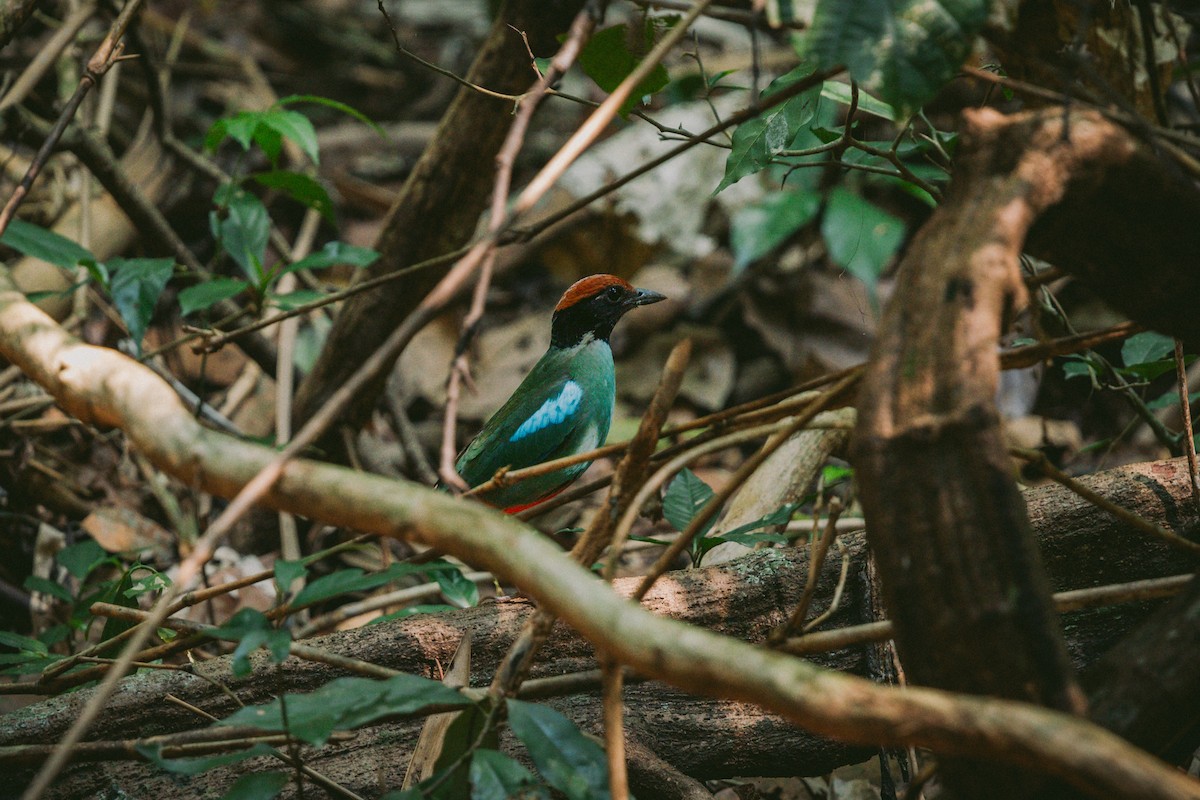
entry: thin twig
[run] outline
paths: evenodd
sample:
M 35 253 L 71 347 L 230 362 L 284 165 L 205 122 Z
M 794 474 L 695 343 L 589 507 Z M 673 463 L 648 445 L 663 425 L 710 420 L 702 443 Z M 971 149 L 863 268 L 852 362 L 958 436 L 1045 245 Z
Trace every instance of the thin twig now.
M 1187 460 L 1192 491 L 1192 499 L 1198 514 L 1200 514 L 1200 478 L 1197 471 L 1197 460 L 1192 421 L 1189 385 L 1184 358 L 1183 343 L 1177 337 L 1174 341 L 1174 354 L 1178 386 L 1178 392 L 1184 429 L 1184 446 Z
M 1102 496 L 1085 485 L 1057 469 L 1041 451 L 1021 448 L 1010 448 L 1009 452 L 1015 457 L 1023 459 L 1042 472 L 1045 476 L 1069 489 L 1093 504 L 1103 509 L 1140 532 L 1163 541 L 1170 545 L 1193 554 L 1200 554 L 1200 543 L 1194 542 L 1170 530 L 1144 519 L 1123 507 Z
M 841 502 L 836 496 L 830 500 L 829 513 L 823 532 L 810 549 L 808 574 L 804 588 L 795 608 L 786 623 L 772 631 L 767 640 L 768 645 L 774 646 L 783 641 L 794 632 L 802 627 L 812 599 L 816 592 L 818 580 L 829 547 L 837 536 L 837 521 L 843 509 Z
M 20 183 L 15 189 L 0 213 L 0 235 L 4 232 L 67 128 L 87 93 L 123 54 L 123 37 L 134 15 L 144 0 L 129 0 L 111 26 L 107 34 L 87 63 L 76 89 L 64 106 L 48 136 L 39 149 Z M 26 797 L 38 797 L 46 787 L 42 785 L 40 772 L 34 783 L 26 793 Z

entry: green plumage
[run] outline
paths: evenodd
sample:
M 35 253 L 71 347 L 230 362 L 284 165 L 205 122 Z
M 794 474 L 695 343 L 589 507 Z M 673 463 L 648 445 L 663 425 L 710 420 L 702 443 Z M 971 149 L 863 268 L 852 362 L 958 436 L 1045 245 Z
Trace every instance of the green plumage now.
M 598 447 L 607 439 L 615 400 L 615 374 L 612 353 L 606 340 L 590 338 L 573 347 L 550 347 L 506 403 L 488 421 L 480 433 L 457 460 L 456 469 L 470 487 L 488 481 L 502 466 L 518 469 Z M 589 467 L 590 461 L 481 494 L 483 501 L 505 510 L 532 504 L 550 495 L 578 477 Z

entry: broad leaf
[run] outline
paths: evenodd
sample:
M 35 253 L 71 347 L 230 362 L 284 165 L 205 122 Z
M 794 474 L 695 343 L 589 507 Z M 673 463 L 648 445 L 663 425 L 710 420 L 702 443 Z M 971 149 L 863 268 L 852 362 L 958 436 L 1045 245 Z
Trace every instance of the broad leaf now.
M 934 96 L 941 87 L 953 77 L 971 52 L 975 37 L 985 23 L 990 5 L 984 0 L 859 0 L 852 2 L 837 0 L 818 0 L 811 27 L 806 36 L 807 50 L 823 67 L 844 64 L 859 83 L 906 117 Z
M 508 721 L 511 730 L 524 744 L 543 778 L 551 785 L 562 792 L 571 800 L 607 800 L 610 796 L 606 763 L 604 752 L 598 744 L 582 734 L 568 718 L 547 706 L 509 699 L 508 704 Z
M 495 750 L 487 749 L 479 749 L 472 756 L 469 775 L 471 790 L 471 800 L 504 800 L 527 791 L 537 783 L 536 777 L 515 760 Z
M 892 121 L 896 121 L 896 112 L 891 106 L 876 98 L 860 88 L 857 101 L 858 110 Z M 848 84 L 836 81 L 825 81 L 821 89 L 821 96 L 842 105 L 849 106 L 852 98 L 851 88 Z
M 148 258 L 130 259 L 112 258 L 105 263 L 112 276 L 110 290 L 113 302 L 125 323 L 137 353 L 141 353 L 141 343 L 153 315 L 157 302 L 174 271 L 174 260 L 170 258 L 152 259 Z
M 332 201 L 324 187 L 315 179 L 302 173 L 288 170 L 273 170 L 266 172 L 256 173 L 251 176 L 260 185 L 280 190 L 297 202 L 318 211 L 329 223 L 334 223 L 334 209 Z
M 213 634 L 219 638 L 231 641 L 237 641 L 238 645 L 233 654 L 233 663 L 232 670 L 235 676 L 242 677 L 250 674 L 253 669 L 248 656 L 260 647 L 266 646 L 274 663 L 282 663 L 288 656 L 291 643 L 291 635 L 288 630 L 275 628 L 269 620 L 258 610 L 244 607 L 228 621 L 214 630 Z
M 295 309 L 320 300 L 328 296 L 327 292 L 311 289 L 303 289 L 281 294 L 272 292 L 268 294 L 268 299 L 279 308 L 286 311 Z
M 58 563 L 62 566 L 76 579 L 82 581 L 97 566 L 108 559 L 109 555 L 94 539 L 86 538 L 59 551 L 55 558 Z
M 359 568 L 341 569 L 312 581 L 299 593 L 292 603 L 295 608 L 319 602 L 345 593 L 367 591 L 391 582 L 407 575 L 438 572 L 443 569 L 454 570 L 454 566 L 442 561 L 429 564 L 418 564 L 396 563 L 378 572 L 366 574 Z
M 603 90 L 610 93 L 636 68 L 644 55 L 653 47 L 658 27 L 655 19 L 648 16 L 639 21 L 609 27 L 594 34 L 588 41 L 579 57 L 580 68 Z M 619 113 L 624 116 L 641 102 L 644 97 L 658 92 L 668 84 L 669 76 L 665 68 L 659 63 L 633 91 L 619 109 Z M 641 46 L 631 49 L 632 41 L 636 41 Z
M 219 206 L 224 206 L 224 215 L 219 210 L 210 212 L 210 226 L 214 236 L 229 255 L 241 268 L 251 283 L 263 290 L 266 277 L 263 271 L 263 263 L 270 232 L 270 219 L 266 208 L 258 198 L 239 187 L 227 185 L 219 189 L 213 200 Z
M 175 774 L 189 776 L 198 775 L 213 768 L 235 764 L 248 759 L 271 754 L 272 748 L 265 744 L 259 744 L 245 750 L 195 758 L 166 758 L 161 755 L 162 746 L 138 745 L 136 749 L 148 760 L 160 768 Z
M 320 269 L 338 265 L 347 265 L 360 268 L 369 266 L 379 258 L 379 253 L 369 248 L 354 246 L 338 241 L 333 241 L 326 244 L 321 250 L 295 262 L 282 270 L 280 274 L 306 269 Z
M 223 796 L 222 800 L 271 800 L 278 795 L 291 779 L 290 775 L 283 772 L 273 771 L 247 774 L 240 777 Z
M 663 499 L 663 514 L 673 527 L 680 531 L 685 530 L 691 521 L 713 496 L 714 491 L 690 470 L 685 468 L 675 477 L 669 485 Z M 715 514 L 700 532 L 698 536 L 704 536 L 715 522 Z
M 821 196 L 815 192 L 795 191 L 784 191 L 771 194 L 758 203 L 741 208 L 733 216 L 731 228 L 731 244 L 735 259 L 735 268 L 739 271 L 771 251 L 815 218 L 820 208 Z
M 905 229 L 903 222 L 851 191 L 835 187 L 830 193 L 821 227 L 822 234 L 832 260 L 862 282 L 873 293 L 878 277 L 896 253 L 904 239 Z
M 403 674 L 381 681 L 364 678 L 343 678 L 335 680 L 309 694 L 287 694 L 288 731 L 299 739 L 314 745 L 323 745 L 335 729 L 352 729 L 389 716 L 413 713 L 430 706 L 466 706 L 471 702 L 455 690 L 429 679 Z M 266 731 L 284 731 L 279 704 L 277 700 L 265 705 L 243 708 L 215 724 L 233 726 L 247 725 Z
M 281 99 L 276 103 L 280 107 L 285 107 L 289 105 L 300 103 L 311 103 L 321 105 L 343 113 L 357 120 L 370 127 L 382 137 L 386 137 L 386 133 L 382 127 L 362 112 L 342 102 L 318 95 L 292 95 Z
M 1174 353 L 1174 339 L 1153 331 L 1146 331 L 1134 335 L 1125 340 L 1122 346 L 1121 353 L 1123 364 L 1128 367 L 1163 360 Z
M 816 112 L 822 87 L 818 84 L 783 103 L 766 110 L 757 117 L 738 126 L 733 135 L 732 149 L 726 163 L 725 174 L 715 190 L 714 195 L 743 177 L 764 169 L 776 154 L 791 147 L 796 138 L 812 120 Z M 760 96 L 766 98 L 808 77 L 813 71 L 812 65 L 802 65 L 772 82 Z
M 471 607 L 477 605 L 479 601 L 479 594 L 477 585 L 466 577 L 459 568 L 445 569 L 432 573 L 431 577 L 438 583 L 444 597 L 459 608 Z
M 180 291 L 178 297 L 182 315 L 186 316 L 197 311 L 207 309 L 218 303 L 236 296 L 250 286 L 245 280 L 231 278 L 220 277 L 210 279 Z
M 81 260 L 95 260 L 91 253 L 73 241 L 40 226 L 18 219 L 12 219 L 0 239 L 0 243 L 8 246 L 24 254 L 64 268 L 74 268 Z

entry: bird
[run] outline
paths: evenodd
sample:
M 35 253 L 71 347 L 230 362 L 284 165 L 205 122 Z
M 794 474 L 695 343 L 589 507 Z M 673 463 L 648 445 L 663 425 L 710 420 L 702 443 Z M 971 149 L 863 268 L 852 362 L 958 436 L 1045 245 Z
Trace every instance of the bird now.
M 618 320 L 632 309 L 667 299 L 660 293 L 635 287 L 620 277 L 599 273 L 578 280 L 565 291 L 552 313 L 550 346 L 506 402 L 489 419 L 456 460 L 455 468 L 468 487 L 480 486 L 503 468 L 518 469 L 595 449 L 606 440 L 615 404 L 615 369 L 608 338 Z M 545 501 L 562 491 L 591 465 L 588 461 L 478 493 L 477 498 L 512 515 Z

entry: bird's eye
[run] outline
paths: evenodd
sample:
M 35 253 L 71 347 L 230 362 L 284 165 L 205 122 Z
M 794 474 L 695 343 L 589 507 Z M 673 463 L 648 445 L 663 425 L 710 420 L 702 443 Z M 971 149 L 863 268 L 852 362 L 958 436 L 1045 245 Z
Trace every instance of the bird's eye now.
M 604 293 L 605 298 L 610 301 L 617 301 L 621 299 L 623 294 L 620 287 L 616 285 L 612 285 Z

